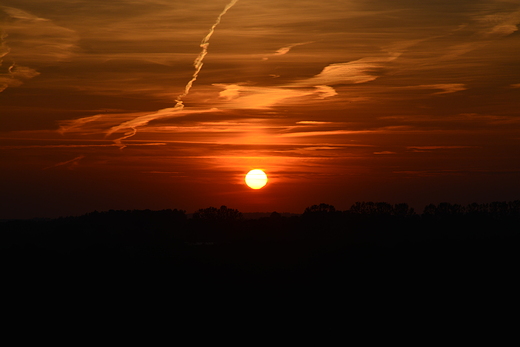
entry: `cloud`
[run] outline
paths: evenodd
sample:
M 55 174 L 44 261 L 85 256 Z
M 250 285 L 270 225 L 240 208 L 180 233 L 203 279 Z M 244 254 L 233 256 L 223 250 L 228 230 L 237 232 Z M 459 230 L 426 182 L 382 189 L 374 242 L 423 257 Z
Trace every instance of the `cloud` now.
M 5 42 L 10 48 L 10 56 L 13 61 L 20 62 L 25 65 L 55 63 L 53 62 L 68 60 L 72 57 L 77 48 L 77 44 L 79 37 L 75 31 L 58 25 L 48 19 L 39 17 L 23 10 L 16 8 L 0 6 L 0 10 L 6 14 L 8 19 L 4 24 L 4 30 L 6 35 L 4 35 Z M 16 37 L 16 41 L 7 39 L 11 36 Z
M 90 122 L 96 121 L 97 120 L 103 116 L 101 115 L 93 115 L 95 116 L 84 117 L 79 119 L 73 120 L 68 120 L 62 121 L 59 129 L 58 130 L 59 133 L 63 135 L 64 133 L 72 131 L 73 129 L 77 129 Z
M 315 42 L 313 41 L 308 41 L 310 42 L 305 42 L 297 43 L 286 46 L 283 47 L 279 49 L 274 53 L 273 52 L 272 56 L 279 56 L 287 54 L 293 48 L 298 46 L 310 44 Z M 268 57 L 264 57 L 263 60 L 268 60 Z
M 242 84 L 213 84 L 224 89 L 218 94 L 224 100 L 230 102 L 228 108 L 245 109 L 259 109 L 268 108 L 287 100 L 291 98 L 302 97 L 314 95 L 317 99 L 323 99 L 338 95 L 336 90 L 331 86 L 345 84 L 354 84 L 365 83 L 376 79 L 380 76 L 375 72 L 386 64 L 398 58 L 401 53 L 396 52 L 392 52 L 386 57 L 372 57 L 364 58 L 349 62 L 331 64 L 327 66 L 318 74 L 310 78 L 298 80 L 294 82 L 278 86 L 264 87 L 249 86 Z
M 417 40 L 398 44 L 386 49 L 387 55 L 380 57 L 368 57 L 348 62 L 340 63 L 334 63 L 327 66 L 318 74 L 310 78 L 298 80 L 288 85 L 293 87 L 304 86 L 313 86 L 320 88 L 328 87 L 328 92 L 332 93 L 333 90 L 331 86 L 349 84 L 359 84 L 369 82 L 378 78 L 381 74 L 379 70 L 387 66 L 387 64 L 395 60 L 401 56 L 404 49 L 418 42 Z
M 444 150 L 461 149 L 476 148 L 476 146 L 453 145 L 451 146 L 411 146 L 405 147 L 408 149 L 413 151 L 414 152 L 423 152 L 439 150 Z
M 299 121 L 295 124 L 308 125 L 321 125 L 330 124 L 333 122 L 316 121 Z
M 126 130 L 123 136 L 112 140 L 122 149 L 127 146 L 122 143 L 122 141 L 133 136 L 137 133 L 137 127 L 145 126 L 152 121 L 160 119 L 176 117 L 181 117 L 190 114 L 210 113 L 219 111 L 217 108 L 200 110 L 186 110 L 176 107 L 168 108 L 134 118 L 115 126 L 111 127 L 106 133 L 106 137 L 107 137 L 114 133 L 124 130 Z
M 446 84 L 439 84 L 423 85 L 406 87 L 404 88 L 413 89 L 436 89 L 441 90 L 441 91 L 433 93 L 433 95 L 452 93 L 465 90 L 467 89 L 465 84 L 455 83 L 451 83 Z
M 6 37 L 7 39 L 7 35 L 4 31 L 0 31 L 0 66 L 3 60 L 1 59 L 8 54 L 9 54 L 10 50 L 5 41 Z
M 102 114 L 71 120 L 64 120 L 59 123 L 60 126 L 57 132 L 63 135 L 67 133 L 79 133 L 83 135 L 96 135 L 100 133 L 105 133 L 106 137 L 121 131 L 129 132 L 133 132 L 134 128 L 145 125 L 154 120 L 178 117 L 182 117 L 189 114 L 218 112 L 218 109 L 191 109 L 189 110 L 172 107 L 153 112 L 137 112 L 109 114 Z
M 319 99 L 323 99 L 337 94 L 334 89 L 328 86 L 317 86 L 305 88 L 296 88 L 292 85 L 265 87 L 250 86 L 237 84 L 213 84 L 223 89 L 218 95 L 227 102 L 226 108 L 233 109 L 266 109 L 281 103 L 282 101 L 287 102 L 288 99 L 295 98 L 299 98 L 307 96 L 314 96 Z
M 68 169 L 71 170 L 72 170 L 79 165 L 79 161 L 86 157 L 84 156 L 86 155 L 81 155 L 77 157 L 67 161 L 58 163 L 48 167 L 47 167 L 42 170 L 45 170 L 61 166 L 65 166 L 68 165 Z
M 307 85 L 305 86 L 326 85 L 352 84 L 365 83 L 376 79 L 379 77 L 376 73 L 376 69 L 381 68 L 383 63 L 390 62 L 398 57 L 394 57 L 392 58 L 364 58 L 350 62 L 330 64 L 326 67 L 317 75 L 311 78 L 295 82 L 294 85 Z
M 485 28 L 481 32 L 483 36 L 490 37 L 496 37 L 507 36 L 512 34 L 518 30 L 518 24 L 520 24 L 520 10 L 510 12 L 501 12 L 483 15 L 476 18 Z
M 216 86 L 224 88 L 225 89 L 219 92 L 219 97 L 224 99 L 228 101 L 231 100 L 236 99 L 241 96 L 240 95 L 240 91 L 244 88 L 237 84 L 213 84 Z
M 507 11 L 503 9 L 499 10 L 491 3 L 489 8 L 482 7 L 480 11 L 476 11 L 471 17 L 472 21 L 467 24 L 459 26 L 456 30 L 452 31 L 451 35 L 458 33 L 471 34 L 469 41 L 466 36 L 461 37 L 465 42 L 453 44 L 445 48 L 446 52 L 441 58 L 441 60 L 448 60 L 457 58 L 462 55 L 489 45 L 495 40 L 512 34 L 518 31 L 518 24 L 520 24 L 520 9 L 517 5 L 514 9 Z
M 134 118 L 111 128 L 106 134 L 108 136 L 116 132 L 126 129 L 130 129 L 146 125 L 151 121 L 160 119 L 176 117 L 180 117 L 184 116 L 188 114 L 201 113 L 206 113 L 217 112 L 217 109 L 193 110 L 180 110 L 174 107 L 175 108 L 168 108 Z
M 4 90 L 9 87 L 17 87 L 23 84 L 23 81 L 30 79 L 39 75 L 40 73 L 33 69 L 28 67 L 20 66 L 13 64 L 8 69 L 8 73 L 0 73 L 0 93 Z
M 388 151 L 381 151 L 379 152 L 373 152 L 374 155 L 387 155 L 396 154 L 396 152 Z
M 56 25 L 47 19 L 36 16 L 20 9 L 4 6 L 0 6 L 0 12 L 4 12 L 8 19 L 3 24 L 3 29 L 0 33 L 0 92 L 9 87 L 16 87 L 22 85 L 24 80 L 31 79 L 41 74 L 33 68 L 25 66 L 25 62 L 30 64 L 37 63 L 42 63 L 66 59 L 70 57 L 75 45 L 77 38 L 74 32 L 70 30 Z M 3 68 L 4 60 L 10 60 L 9 68 Z M 9 34 L 17 39 L 9 41 Z
M 284 137 L 300 137 L 319 136 L 342 135 L 346 135 L 375 132 L 374 131 L 368 130 L 352 131 L 354 130 L 331 130 L 329 131 L 315 131 L 295 132 L 282 134 L 279 136 Z
M 1 6 L 5 13 L 9 15 L 11 18 L 15 19 L 24 20 L 32 22 L 46 22 L 50 21 L 48 19 L 40 18 L 36 16 L 22 10 L 15 8 L 3 6 Z
M 319 99 L 323 99 L 338 95 L 334 88 L 331 87 L 326 85 L 317 85 L 319 86 L 315 86 L 316 90 L 316 93 L 319 95 L 317 96 Z
M 393 173 L 398 174 L 402 174 L 408 176 L 428 177 L 443 176 L 460 176 L 468 173 L 468 171 L 462 170 L 408 170 L 404 171 L 393 171 Z
M 37 148 L 42 149 L 49 149 L 53 148 L 57 149 L 70 148 L 90 148 L 113 147 L 119 147 L 119 145 L 114 143 L 107 144 L 75 144 L 53 145 L 16 145 L 0 146 L 0 149 L 6 150 L 29 149 L 33 149 Z M 130 143 L 125 145 L 134 147 L 141 146 L 163 146 L 167 144 L 164 142 L 147 142 L 135 143 Z
M 4 90 L 9 87 L 16 87 L 22 85 L 24 80 L 30 79 L 40 74 L 38 72 L 31 68 L 23 66 L 17 65 L 13 60 L 7 69 L 3 67 L 4 59 L 11 51 L 10 47 L 6 44 L 6 39 L 8 35 L 4 32 L 0 32 L 0 93 Z

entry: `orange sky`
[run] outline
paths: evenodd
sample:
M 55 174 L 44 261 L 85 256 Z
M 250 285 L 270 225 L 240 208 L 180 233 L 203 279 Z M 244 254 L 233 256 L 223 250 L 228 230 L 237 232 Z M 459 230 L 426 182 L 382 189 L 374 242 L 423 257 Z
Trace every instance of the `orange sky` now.
M 111 209 L 179 208 L 192 212 L 199 208 L 224 205 L 245 212 L 257 211 L 302 212 L 305 207 L 322 202 L 347 210 L 354 201 L 407 202 L 421 211 L 425 204 L 445 201 L 463 203 L 520 199 L 520 0 L 413 1 L 409 0 L 295 1 L 275 0 L 116 0 L 3 0 L 0 6 L 0 151 L 2 160 L 0 218 L 54 217 Z M 253 191 L 244 184 L 245 173 L 254 168 L 264 169 L 270 180 L 265 188 Z

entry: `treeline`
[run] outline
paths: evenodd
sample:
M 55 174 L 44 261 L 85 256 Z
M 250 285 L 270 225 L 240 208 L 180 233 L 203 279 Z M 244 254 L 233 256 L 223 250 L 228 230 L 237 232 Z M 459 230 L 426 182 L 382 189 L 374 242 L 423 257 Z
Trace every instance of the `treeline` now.
M 246 219 L 240 211 L 225 206 L 200 209 L 189 217 L 184 210 L 171 209 L 158 211 L 144 210 L 112 210 L 104 212 L 94 212 L 78 217 L 68 217 L 49 220 L 14 220 L 1 222 L 1 247 L 31 247 L 53 249 L 97 248 L 102 247 L 132 250 L 138 248 L 171 248 L 172 244 L 187 244 L 227 242 L 249 240 L 253 241 L 298 240 L 308 239 L 312 241 L 338 239 L 350 242 L 386 242 L 406 239 L 508 237 L 516 236 L 520 229 L 520 200 L 515 201 L 462 205 L 446 203 L 429 204 L 420 215 L 405 203 L 393 204 L 382 202 L 357 202 L 345 211 L 336 210 L 334 206 L 324 203 L 307 207 L 301 215 L 285 216 L 274 211 L 269 217 Z
M 460 216 L 484 216 L 499 219 L 511 217 L 520 217 L 520 200 L 514 200 L 516 201 L 483 203 L 484 204 L 472 203 L 467 205 L 453 204 L 445 202 L 436 205 L 432 204 L 427 205 L 422 212 L 422 216 L 433 217 Z M 378 215 L 408 217 L 417 215 L 416 211 L 405 203 L 395 204 L 394 205 L 384 202 L 357 202 L 345 211 L 338 211 L 347 214 L 366 215 L 373 216 Z M 336 212 L 334 206 L 323 204 L 318 205 L 314 205 L 305 209 L 304 214 L 311 213 Z
M 132 279 L 135 271 L 163 276 L 175 269 L 175 278 L 189 278 L 189 283 L 196 283 L 201 278 L 212 278 L 246 276 L 253 278 L 270 274 L 283 282 L 288 274 L 305 280 L 310 274 L 316 278 L 325 274 L 333 278 L 339 273 L 360 274 L 393 274 L 398 271 L 409 276 L 442 266 L 442 273 L 451 273 L 456 276 L 471 263 L 473 273 L 478 274 L 485 268 L 492 272 L 509 270 L 519 261 L 517 249 L 520 233 L 520 201 L 459 205 L 446 203 L 428 205 L 420 214 L 406 204 L 390 204 L 382 202 L 357 202 L 343 212 L 328 204 L 320 204 L 307 207 L 300 216 L 273 212 L 269 216 L 253 219 L 247 218 L 239 211 L 225 206 L 200 209 L 191 215 L 182 210 L 172 209 L 158 211 L 144 210 L 113 210 L 48 220 L 13 220 L 0 222 L 0 260 L 14 275 L 48 276 L 49 271 L 65 279 L 69 274 L 90 272 L 96 276 L 101 273 L 109 280 L 114 274 L 124 272 Z

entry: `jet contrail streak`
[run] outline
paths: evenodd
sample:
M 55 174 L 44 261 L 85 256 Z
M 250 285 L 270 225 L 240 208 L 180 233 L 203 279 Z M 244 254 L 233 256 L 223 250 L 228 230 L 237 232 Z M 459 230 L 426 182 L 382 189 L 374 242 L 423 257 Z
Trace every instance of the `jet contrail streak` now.
M 215 31 L 216 27 L 220 24 L 222 17 L 226 14 L 228 10 L 236 4 L 239 0 L 231 0 L 219 15 L 207 34 L 203 39 L 200 45 L 202 49 L 193 64 L 195 70 L 190 81 L 186 85 L 182 94 L 178 95 L 175 101 L 176 103 L 174 107 L 158 111 L 149 115 L 139 117 L 134 120 L 132 120 L 111 128 L 107 133 L 106 137 L 118 130 L 125 129 L 123 128 L 130 129 L 121 137 L 113 141 L 122 149 L 126 146 L 121 141 L 133 136 L 137 133 L 137 126 L 145 125 L 149 122 L 155 119 L 164 117 L 166 112 L 170 114 L 174 112 L 181 111 L 184 107 L 182 99 L 188 95 L 190 90 L 197 78 L 202 68 L 204 59 L 208 52 L 209 40 Z M 209 111 L 214 111 L 213 109 Z
M 228 10 L 236 4 L 239 0 L 231 0 L 219 15 L 217 19 L 210 29 L 208 33 L 203 39 L 200 45 L 202 49 L 198 56 L 195 60 L 193 64 L 195 68 L 195 71 L 193 75 L 191 80 L 186 84 L 184 92 L 177 97 L 175 107 L 182 109 L 184 105 L 181 99 L 188 95 L 191 88 L 203 66 L 203 61 L 207 53 L 210 39 L 214 32 L 216 27 L 220 24 L 222 17 L 226 14 Z

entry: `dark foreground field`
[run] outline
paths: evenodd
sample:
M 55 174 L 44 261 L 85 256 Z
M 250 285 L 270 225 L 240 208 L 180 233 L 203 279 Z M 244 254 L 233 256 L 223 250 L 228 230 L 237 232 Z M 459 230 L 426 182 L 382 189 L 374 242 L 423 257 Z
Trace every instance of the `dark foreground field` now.
M 238 211 L 224 207 L 203 209 L 188 218 L 184 211 L 174 210 L 152 211 L 111 211 L 51 220 L 2 221 L 1 244 L 4 273 L 29 282 L 32 278 L 62 280 L 77 278 L 112 281 L 129 280 L 143 276 L 152 283 L 183 281 L 184 285 L 214 281 L 284 283 L 304 282 L 337 283 L 359 278 L 369 282 L 443 278 L 461 282 L 465 277 L 502 276 L 516 268 L 520 218 L 518 201 L 491 208 L 487 205 L 475 205 L 473 211 L 468 207 L 447 204 L 427 207 L 421 216 L 405 206 L 364 203 L 342 212 L 324 204 L 310 207 L 301 215 L 285 217 L 277 213 L 259 219 L 245 219 Z
M 174 310 L 188 309 L 192 313 L 218 303 L 222 310 L 242 308 L 250 313 L 269 308 L 297 317 L 317 312 L 370 315 L 374 310 L 392 315 L 403 310 L 418 317 L 429 312 L 447 310 L 466 317 L 511 306 L 519 264 L 520 202 L 465 206 L 445 204 L 428 206 L 421 215 L 403 205 L 359 203 L 347 211 L 337 211 L 331 206 L 322 204 L 310 207 L 301 215 L 286 216 L 276 213 L 258 219 L 245 219 L 238 211 L 224 207 L 203 209 L 188 218 L 184 211 L 173 210 L 153 211 L 120 211 L 96 212 L 82 216 L 47 220 L 1 221 L 1 257 L 3 286 L 6 303 L 20 305 L 30 304 L 69 305 L 76 313 L 78 309 L 118 307 L 118 313 L 147 308 Z M 273 320 L 282 319 L 271 312 Z

